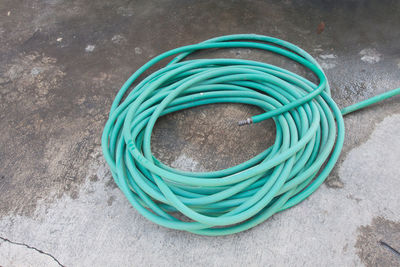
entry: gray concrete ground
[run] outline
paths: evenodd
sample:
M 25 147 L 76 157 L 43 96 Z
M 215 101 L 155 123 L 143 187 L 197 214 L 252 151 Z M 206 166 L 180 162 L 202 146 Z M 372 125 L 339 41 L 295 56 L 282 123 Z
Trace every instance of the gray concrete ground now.
M 0 0 L 0 266 L 166 266 L 171 265 L 188 266 L 400 266 L 400 227 L 400 177 L 399 173 L 400 147 L 400 103 L 398 97 L 345 118 L 347 133 L 343 152 L 337 166 L 326 182 L 310 197 L 298 206 L 277 215 L 249 231 L 226 237 L 203 237 L 159 227 L 140 216 L 128 203 L 113 182 L 100 150 L 100 137 L 112 100 L 119 88 L 134 70 L 159 53 L 178 46 L 198 42 L 214 36 L 236 33 L 257 33 L 279 37 L 299 45 L 318 59 L 330 79 L 334 99 L 342 107 L 400 86 L 400 2 L 396 1 L 200 1 L 92 1 L 36 0 L 22 1 Z M 232 122 L 258 112 L 256 108 L 240 105 L 214 105 L 180 112 L 161 119 L 158 123 L 153 136 L 153 150 L 161 160 L 175 167 L 190 170 L 213 170 L 234 165 L 254 156 L 273 142 L 275 128 L 269 121 L 250 127 L 236 127 Z M 212 52 L 213 55 L 265 60 L 302 73 L 302 69 L 277 57 L 245 49 Z M 326 24 L 321 34 L 316 32 L 322 20 Z

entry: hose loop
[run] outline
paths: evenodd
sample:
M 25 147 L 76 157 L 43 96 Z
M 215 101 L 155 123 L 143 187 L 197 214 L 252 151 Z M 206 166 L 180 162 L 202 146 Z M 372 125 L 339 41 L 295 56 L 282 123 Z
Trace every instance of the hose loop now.
M 295 45 L 276 38 L 252 34 L 219 36 L 201 43 L 173 49 L 154 58 L 137 70 L 124 84 L 114 100 L 102 137 L 103 152 L 116 183 L 133 206 L 146 218 L 162 226 L 205 235 L 226 235 L 246 230 L 264 221 L 276 213 L 291 207 L 305 199 L 321 185 L 333 168 L 342 150 L 345 131 L 341 112 L 331 97 L 328 81 L 322 69 L 313 57 Z M 169 113 L 197 106 L 215 103 L 241 103 L 257 106 L 266 112 L 247 119 L 239 124 L 256 123 L 269 118 L 273 118 L 277 130 L 275 143 L 257 156 L 234 167 L 211 172 L 188 172 L 171 168 L 155 158 L 151 151 L 150 141 L 153 128 L 158 118 Z M 318 84 L 285 69 L 265 63 L 251 60 L 222 58 L 185 60 L 187 56 L 197 51 L 216 48 L 246 48 L 259 49 L 279 54 L 304 66 L 318 77 Z M 166 66 L 149 75 L 136 85 L 132 86 L 145 71 L 160 61 L 171 56 L 176 56 Z

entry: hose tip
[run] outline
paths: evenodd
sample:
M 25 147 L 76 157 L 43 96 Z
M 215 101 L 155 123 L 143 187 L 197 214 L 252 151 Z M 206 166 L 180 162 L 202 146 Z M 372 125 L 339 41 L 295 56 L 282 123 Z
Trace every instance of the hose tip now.
M 253 122 L 251 118 L 248 118 L 244 120 L 240 120 L 238 123 L 239 126 L 248 125 L 252 124 Z

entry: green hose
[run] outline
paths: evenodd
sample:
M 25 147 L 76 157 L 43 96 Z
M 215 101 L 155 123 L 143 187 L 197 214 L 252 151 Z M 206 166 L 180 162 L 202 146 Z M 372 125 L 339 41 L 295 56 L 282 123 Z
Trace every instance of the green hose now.
M 201 43 L 173 49 L 154 58 L 137 70 L 124 84 L 114 100 L 102 137 L 102 149 L 116 183 L 131 203 L 144 217 L 162 226 L 203 235 L 224 235 L 236 233 L 254 227 L 276 213 L 296 205 L 315 191 L 324 181 L 334 166 L 342 149 L 345 131 L 342 115 L 364 107 L 400 93 L 400 88 L 340 110 L 331 97 L 328 81 L 322 69 L 313 57 L 295 45 L 279 39 L 260 35 L 244 34 L 218 37 Z M 150 143 L 152 130 L 159 117 L 180 110 L 212 103 L 241 103 L 257 106 L 266 112 L 243 121 L 239 124 L 256 123 L 272 117 L 276 126 L 276 139 L 273 145 L 250 160 L 233 167 L 212 172 L 188 172 L 172 168 L 162 163 L 153 156 Z M 251 48 L 269 51 L 286 57 L 301 64 L 315 74 L 319 81 L 318 85 L 301 76 L 279 67 L 260 62 L 240 59 L 210 59 L 182 60 L 195 51 L 214 48 Z M 139 76 L 159 61 L 174 55 L 176 56 L 168 65 L 148 76 L 128 91 Z

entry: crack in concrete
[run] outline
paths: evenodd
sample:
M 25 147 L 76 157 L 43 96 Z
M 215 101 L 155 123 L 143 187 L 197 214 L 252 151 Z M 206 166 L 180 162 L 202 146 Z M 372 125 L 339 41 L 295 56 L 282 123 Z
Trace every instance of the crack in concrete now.
M 25 246 L 27 248 L 32 249 L 40 253 L 48 256 L 52 258 L 59 266 L 64 267 L 66 267 L 58 261 L 54 256 L 49 253 L 43 251 L 34 247 L 28 245 L 24 243 L 15 242 L 8 239 L 0 236 L 0 240 L 4 240 L 2 241 L 7 242 L 16 245 Z

